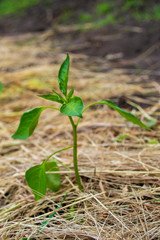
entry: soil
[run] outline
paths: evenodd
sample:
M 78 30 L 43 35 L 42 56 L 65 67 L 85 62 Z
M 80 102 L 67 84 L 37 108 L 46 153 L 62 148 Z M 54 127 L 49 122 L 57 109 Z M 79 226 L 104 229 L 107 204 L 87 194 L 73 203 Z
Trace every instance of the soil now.
M 65 32 L 65 34 L 60 32 L 56 32 L 56 36 L 58 37 L 59 41 L 66 39 L 65 47 L 63 48 L 65 52 L 82 53 L 91 56 L 104 58 L 110 62 L 112 67 L 125 67 L 139 69 L 158 70 L 160 66 L 160 60 L 159 62 L 160 54 L 160 27 L 159 23 L 144 23 L 140 25 L 127 25 L 127 22 L 125 25 L 109 26 L 104 27 L 99 30 L 92 30 L 83 32 L 79 31 Z M 72 44 L 69 43 L 72 42 Z

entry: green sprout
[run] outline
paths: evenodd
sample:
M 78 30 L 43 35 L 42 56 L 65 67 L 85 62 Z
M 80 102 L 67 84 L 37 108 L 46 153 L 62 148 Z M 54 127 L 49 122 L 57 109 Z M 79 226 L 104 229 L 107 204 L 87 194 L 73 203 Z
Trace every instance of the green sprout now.
M 36 128 L 41 114 L 44 110 L 49 109 L 53 109 L 59 111 L 64 115 L 66 115 L 69 119 L 72 127 L 73 133 L 73 146 L 70 146 L 57 151 L 53 153 L 43 161 L 43 163 L 35 166 L 26 171 L 25 176 L 28 185 L 32 191 L 35 196 L 35 200 L 41 199 L 46 193 L 47 188 L 55 192 L 59 190 L 61 184 L 61 180 L 58 166 L 57 161 L 52 157 L 57 153 L 68 149 L 73 148 L 73 158 L 74 170 L 76 178 L 77 183 L 80 190 L 83 191 L 83 187 L 79 173 L 78 167 L 77 150 L 77 128 L 79 123 L 82 118 L 83 113 L 90 107 L 97 104 L 104 104 L 110 107 L 118 112 L 122 116 L 129 121 L 145 129 L 150 130 L 150 128 L 144 124 L 137 118 L 129 112 L 126 111 L 117 106 L 116 104 L 108 100 L 104 100 L 92 103 L 85 107 L 83 102 L 81 98 L 77 96 L 73 96 L 74 92 L 73 87 L 68 93 L 68 85 L 69 63 L 69 57 L 68 53 L 66 58 L 62 64 L 59 71 L 58 78 L 59 87 L 61 94 L 53 90 L 53 94 L 39 95 L 41 97 L 52 102 L 56 102 L 60 104 L 60 108 L 52 106 L 42 107 L 37 107 L 30 110 L 24 113 L 21 118 L 20 123 L 16 132 L 12 137 L 16 139 L 24 140 L 31 136 Z M 72 117 L 79 117 L 75 122 Z

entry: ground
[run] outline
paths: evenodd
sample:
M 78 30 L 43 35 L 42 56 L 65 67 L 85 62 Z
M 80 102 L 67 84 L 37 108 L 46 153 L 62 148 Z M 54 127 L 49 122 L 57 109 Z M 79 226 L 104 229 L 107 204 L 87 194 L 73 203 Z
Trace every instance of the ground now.
M 79 29 L 79 25 L 57 27 L 40 33 L 36 32 L 0 37 L 0 67 L 1 75 L 0 80 L 5 87 L 0 97 L 1 106 L 0 119 L 0 138 L 1 160 L 0 172 L 1 176 L 0 189 L 0 227 L 1 239 L 88 239 L 110 240 L 115 239 L 138 239 L 153 240 L 160 239 L 160 207 L 159 203 L 160 195 L 160 158 L 160 127 L 159 123 L 160 115 L 160 97 L 159 46 L 158 31 L 159 25 L 155 24 L 156 36 L 150 38 L 146 29 L 150 27 L 147 24 L 128 28 L 127 26 L 107 27 L 100 31 L 91 29 L 84 32 Z M 58 90 L 57 76 L 60 65 L 65 58 L 66 51 L 70 53 L 71 62 L 69 78 L 69 89 L 74 85 L 76 95 L 80 96 L 86 105 L 92 102 L 104 99 L 109 99 L 115 102 L 121 107 L 131 111 L 144 122 L 151 125 L 152 131 L 143 130 L 126 121 L 115 112 L 106 106 L 96 105 L 85 112 L 79 126 L 78 135 L 78 152 L 79 168 L 84 187 L 84 192 L 80 192 L 77 187 L 74 175 L 62 167 L 62 188 L 56 193 L 48 192 L 44 198 L 35 203 L 32 193 L 26 184 L 24 174 L 29 167 L 40 163 L 53 152 L 72 144 L 72 136 L 71 127 L 67 118 L 52 110 L 48 110 L 41 116 L 38 127 L 32 137 L 25 141 L 15 140 L 11 138 L 17 127 L 21 116 L 24 111 L 36 106 L 51 105 L 48 101 L 41 99 L 36 95 L 50 93 L 52 88 Z M 72 149 L 62 153 L 57 154 L 56 158 L 73 169 L 72 156 Z M 124 43 L 128 35 L 129 41 L 136 44 L 132 47 Z M 53 213 L 52 217 L 48 218 Z

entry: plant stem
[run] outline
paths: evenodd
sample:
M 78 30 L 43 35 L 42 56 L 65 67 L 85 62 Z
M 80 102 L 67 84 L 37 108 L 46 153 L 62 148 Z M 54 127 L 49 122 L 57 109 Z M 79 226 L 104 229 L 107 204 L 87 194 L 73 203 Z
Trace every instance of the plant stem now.
M 73 117 L 69 117 L 70 121 L 72 125 L 73 131 L 73 143 L 74 141 L 73 148 L 73 158 L 74 168 L 75 174 L 79 189 L 82 191 L 83 191 L 83 187 L 81 181 L 78 168 L 77 155 L 77 127 L 74 122 L 72 118 Z

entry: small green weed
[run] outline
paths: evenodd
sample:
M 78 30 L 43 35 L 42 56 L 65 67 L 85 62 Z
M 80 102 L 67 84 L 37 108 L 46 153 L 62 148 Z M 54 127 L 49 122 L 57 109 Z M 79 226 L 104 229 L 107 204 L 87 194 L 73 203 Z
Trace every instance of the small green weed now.
M 96 11 L 97 15 L 101 16 L 107 13 L 111 10 L 112 4 L 109 2 L 102 2 L 104 3 L 100 3 L 96 5 Z
M 113 25 L 116 24 L 116 20 L 114 16 L 111 14 L 106 14 L 108 15 L 104 18 L 99 20 L 95 23 L 94 22 L 93 28 L 97 29 L 105 26 L 109 24 Z
M 135 8 L 136 9 L 140 8 L 140 7 L 145 5 L 145 0 L 129 0 L 125 1 L 125 2 L 123 6 L 123 9 L 126 10 L 131 8 Z
M 159 202 L 160 200 L 160 199 L 157 199 L 153 200 L 153 202 Z
M 84 22 L 88 22 L 93 20 L 93 15 L 88 13 L 81 13 L 80 15 L 79 13 L 78 21 L 83 23 Z
M 73 145 L 57 151 L 53 153 L 48 157 L 44 160 L 42 164 L 34 166 L 27 170 L 25 176 L 27 182 L 32 191 L 35 196 L 35 200 L 41 199 L 46 193 L 47 188 L 48 188 L 55 192 L 59 190 L 61 184 L 61 180 L 59 172 L 59 168 L 57 162 L 53 157 L 57 153 L 68 149 L 73 148 L 73 162 L 75 174 L 79 189 L 83 192 L 83 186 L 80 177 L 78 168 L 77 147 L 77 129 L 79 122 L 83 117 L 83 113 L 91 106 L 99 104 L 103 104 L 108 106 L 115 110 L 123 117 L 129 121 L 145 129 L 150 130 L 150 128 L 148 127 L 132 114 L 122 109 L 115 104 L 111 101 L 107 100 L 103 100 L 96 102 L 90 104 L 85 107 L 83 102 L 81 98 L 77 96 L 73 96 L 74 92 L 73 87 L 68 93 L 68 85 L 69 63 L 69 57 L 68 53 L 66 58 L 62 64 L 59 71 L 58 76 L 59 89 L 62 93 L 59 93 L 53 90 L 53 94 L 39 95 L 39 97 L 43 98 L 52 102 L 55 102 L 61 105 L 60 108 L 52 106 L 42 107 L 37 107 L 27 111 L 22 116 L 17 130 L 12 137 L 16 139 L 24 140 L 31 136 L 36 128 L 41 114 L 44 110 L 49 109 L 53 109 L 60 112 L 68 117 L 72 127 L 73 135 Z M 73 120 L 73 117 L 78 117 L 78 120 Z
M 147 8 L 147 4 L 146 1 L 142 0 L 129 0 L 125 2 L 122 9 L 125 11 L 127 10 L 131 10 L 131 16 L 135 19 L 140 22 L 144 21 L 147 22 L 154 20 L 155 21 L 160 20 L 160 6 L 157 4 L 153 6 L 152 5 L 150 9 Z
M 0 16 L 4 16 L 21 13 L 21 11 L 23 11 L 28 8 L 31 7 L 36 4 L 42 1 L 43 0 L 20 0 L 22 1 L 16 0 L 2 0 L 0 3 Z
M 160 144 L 160 143 L 158 139 L 150 139 L 149 141 L 148 139 L 148 144 L 155 145 L 156 145 Z
M 120 136 L 116 139 L 116 142 L 120 142 L 125 139 L 128 138 L 130 138 L 130 135 L 129 134 L 125 134 Z
M 160 6 L 158 5 L 156 5 L 154 6 L 152 12 L 153 10 L 153 19 L 156 20 L 160 20 Z
M 132 13 L 133 18 L 140 22 L 144 21 L 147 22 L 153 20 L 153 16 L 148 12 L 146 11 L 142 12 L 137 10 Z

